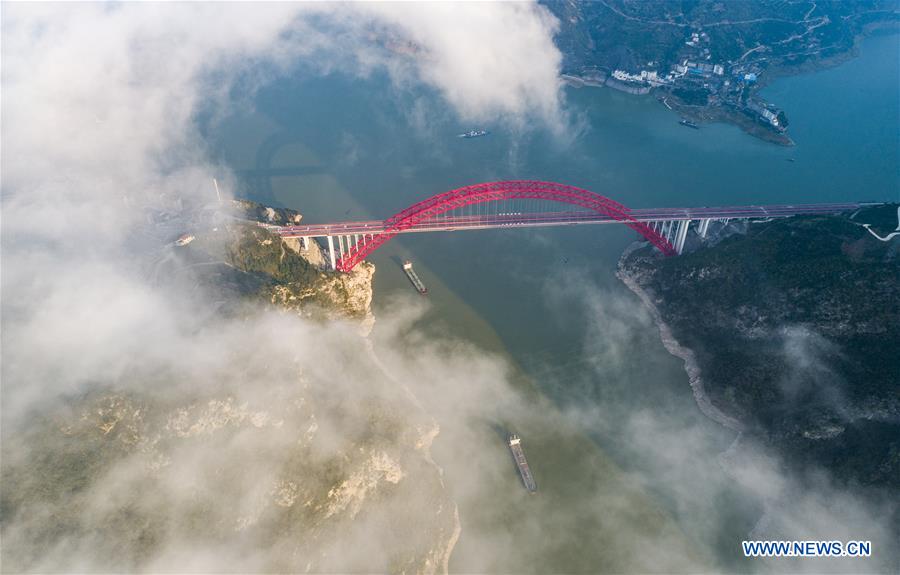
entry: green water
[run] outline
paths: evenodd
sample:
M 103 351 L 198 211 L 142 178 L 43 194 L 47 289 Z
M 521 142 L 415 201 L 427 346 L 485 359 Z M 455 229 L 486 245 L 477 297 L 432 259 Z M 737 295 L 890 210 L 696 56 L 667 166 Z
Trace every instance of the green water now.
M 510 359 L 517 369 L 512 378 L 520 390 L 539 389 L 529 408 L 512 408 L 492 421 L 460 422 L 444 416 L 433 454 L 446 471 L 448 488 L 474 482 L 479 488 L 458 491 L 463 532 L 450 567 L 457 571 L 590 571 L 743 568 L 736 546 L 757 519 L 759 507 L 733 484 L 714 461 L 735 437 L 699 413 L 679 361 L 669 356 L 636 300 L 613 276 L 616 260 L 635 235 L 623 226 L 599 226 L 414 235 L 397 238 L 374 255 L 376 317 L 417 300 L 398 263 L 410 257 L 430 292 L 420 330 L 444 338 L 458 338 Z M 239 173 L 242 194 L 299 209 L 310 222 L 385 217 L 429 195 L 476 182 L 503 179 L 539 179 L 563 182 L 590 189 L 633 207 L 900 199 L 900 120 L 897 35 L 865 40 L 859 57 L 834 69 L 778 81 L 765 90 L 766 97 L 786 110 L 796 147 L 785 148 L 759 141 L 728 125 L 705 125 L 698 131 L 678 126 L 677 117 L 651 97 L 636 97 L 605 89 L 567 90 L 567 108 L 576 119 L 568 141 L 560 142 L 538 127 L 480 126 L 492 130 L 491 136 L 467 141 L 454 136 L 473 127 L 459 123 L 436 95 L 426 90 L 395 91 L 384 78 L 313 77 L 300 71 L 261 90 L 253 112 L 241 111 L 208 133 L 213 150 Z M 528 499 L 518 484 L 501 436 L 508 427 L 520 431 L 541 492 Z M 665 561 L 642 560 L 651 541 L 667 541 Z M 477 441 L 472 452 L 458 452 L 454 438 Z M 476 453 L 490 455 L 477 470 L 468 458 Z

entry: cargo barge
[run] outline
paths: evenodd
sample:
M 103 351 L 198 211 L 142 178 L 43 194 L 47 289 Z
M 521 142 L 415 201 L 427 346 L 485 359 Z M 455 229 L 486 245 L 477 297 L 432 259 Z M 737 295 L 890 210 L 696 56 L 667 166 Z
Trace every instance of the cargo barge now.
M 403 263 L 403 269 L 409 279 L 418 292 L 423 295 L 427 295 L 428 291 L 426 287 L 413 268 L 413 264 L 408 260 Z
M 536 485 L 523 451 L 521 444 L 521 439 L 515 434 L 509 436 L 508 440 L 508 444 L 512 453 L 523 482 L 527 490 L 531 493 L 536 492 Z

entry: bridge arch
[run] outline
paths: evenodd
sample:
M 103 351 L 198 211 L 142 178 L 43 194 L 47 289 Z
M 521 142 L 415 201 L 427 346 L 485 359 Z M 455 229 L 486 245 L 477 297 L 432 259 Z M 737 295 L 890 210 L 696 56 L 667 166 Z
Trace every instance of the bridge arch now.
M 373 235 L 369 240 L 355 245 L 338 260 L 336 269 L 348 272 L 400 232 L 452 210 L 475 204 L 520 199 L 548 200 L 577 206 L 603 214 L 623 223 L 638 232 L 667 256 L 676 254 L 675 249 L 668 240 L 645 223 L 635 220 L 630 214 L 630 209 L 623 205 L 603 196 L 587 190 L 558 183 L 526 180 L 514 180 L 483 183 L 450 190 L 414 204 L 384 221 L 383 231 Z

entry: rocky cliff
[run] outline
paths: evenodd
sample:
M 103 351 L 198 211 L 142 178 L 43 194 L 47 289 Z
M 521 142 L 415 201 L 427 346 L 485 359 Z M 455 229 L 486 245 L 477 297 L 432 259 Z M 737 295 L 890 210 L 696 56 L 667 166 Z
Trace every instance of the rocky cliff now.
M 373 266 L 365 261 L 349 273 L 338 273 L 325 270 L 322 252 L 316 242 L 310 242 L 308 249 L 304 249 L 296 239 L 284 240 L 265 228 L 249 223 L 234 223 L 222 230 L 212 246 L 201 244 L 212 251 L 221 251 L 221 257 L 236 270 L 252 276 L 255 288 L 248 290 L 248 295 L 255 295 L 280 309 L 291 310 L 305 317 L 325 319 L 349 318 L 360 321 L 364 335 L 371 329 L 374 319 L 371 311 Z

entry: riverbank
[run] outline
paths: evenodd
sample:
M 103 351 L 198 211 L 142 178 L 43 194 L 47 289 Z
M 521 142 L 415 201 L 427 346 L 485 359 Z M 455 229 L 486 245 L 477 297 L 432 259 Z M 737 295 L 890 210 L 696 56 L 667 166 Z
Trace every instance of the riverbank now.
M 641 285 L 635 271 L 628 268 L 625 263 L 633 251 L 647 247 L 646 242 L 636 242 L 626 249 L 621 258 L 615 275 L 633 293 L 638 297 L 650 314 L 658 330 L 663 345 L 668 352 L 682 361 L 695 400 L 702 413 L 710 419 L 728 429 L 739 433 L 745 431 L 745 425 L 738 419 L 729 415 L 714 405 L 706 392 L 702 371 L 693 350 L 684 346 L 673 336 L 671 327 L 664 321 L 659 309 L 654 302 L 654 298 Z
M 794 146 L 796 142 L 784 132 L 780 132 L 768 127 L 757 120 L 738 110 L 723 106 L 693 106 L 685 103 L 671 93 L 667 93 L 665 97 L 667 107 L 689 120 L 698 124 L 707 123 L 722 123 L 735 125 L 748 134 L 764 141 L 786 147 Z
M 854 36 L 852 47 L 848 50 L 826 57 L 821 57 L 817 59 L 799 64 L 788 65 L 783 63 L 766 69 L 766 74 L 758 78 L 754 94 L 769 86 L 779 79 L 814 73 L 831 69 L 859 57 L 862 45 L 865 40 L 880 36 L 900 35 L 900 22 L 877 22 L 865 25 L 862 31 Z
M 621 257 L 618 275 L 652 313 L 667 350 L 683 360 L 700 408 L 711 418 L 768 446 L 798 470 L 826 468 L 838 483 L 847 482 L 876 487 L 897 486 L 895 450 L 900 407 L 896 376 L 900 365 L 893 351 L 900 342 L 895 302 L 900 298 L 896 282 L 898 241 L 881 242 L 866 231 L 864 224 L 895 216 L 898 206 L 888 204 L 859 210 L 852 221 L 848 215 L 801 217 L 752 224 L 745 233 L 729 236 L 713 246 L 703 245 L 676 258 L 660 258 L 646 248 L 631 248 Z
M 630 84 L 609 78 L 601 82 L 588 83 L 585 79 L 575 76 L 563 75 L 567 85 L 577 89 L 585 87 L 607 87 L 611 89 L 632 95 L 645 95 L 655 92 L 663 91 L 665 95 L 657 96 L 657 100 L 670 110 L 675 112 L 684 118 L 696 123 L 723 123 L 737 126 L 746 133 L 767 142 L 783 146 L 794 146 L 795 142 L 784 132 L 773 129 L 747 114 L 723 105 L 713 105 L 699 106 L 689 104 L 681 99 L 670 90 Z
M 655 86 L 643 83 L 633 83 L 617 81 L 605 72 L 597 70 L 590 78 L 569 74 L 561 76 L 567 85 L 577 88 L 588 87 L 607 87 L 633 95 L 644 95 L 652 93 L 663 93 L 656 97 L 665 107 L 696 123 L 723 123 L 737 126 L 746 133 L 767 142 L 783 146 L 794 146 L 795 142 L 784 129 L 778 129 L 763 122 L 752 110 L 740 111 L 738 102 L 710 97 L 711 103 L 698 105 L 679 97 L 676 89 L 666 85 Z M 808 59 L 800 64 L 779 63 L 765 68 L 765 73 L 759 74 L 756 80 L 745 89 L 746 100 L 762 103 L 761 92 L 778 80 L 831 69 L 854 59 L 859 56 L 862 43 L 868 38 L 899 34 L 900 26 L 899 22 L 877 22 L 864 27 L 862 31 L 854 36 L 851 48 L 830 56 Z M 786 109 L 787 117 L 791 117 L 790 110 Z

